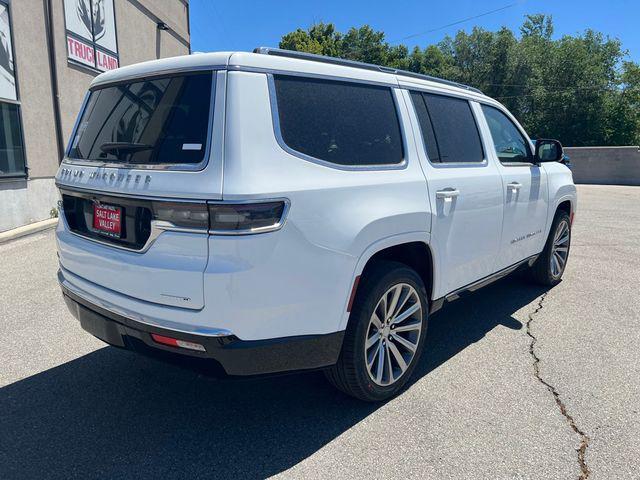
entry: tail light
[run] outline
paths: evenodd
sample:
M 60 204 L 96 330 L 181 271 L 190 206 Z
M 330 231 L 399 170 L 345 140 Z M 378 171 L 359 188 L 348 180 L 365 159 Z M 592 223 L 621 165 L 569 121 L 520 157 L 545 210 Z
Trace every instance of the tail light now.
M 288 202 L 283 200 L 249 203 L 208 203 L 209 210 L 210 234 L 232 235 L 263 233 L 279 229 L 283 224 L 288 208 Z
M 167 202 L 153 202 L 153 216 L 155 220 L 168 222 L 174 226 L 185 228 L 207 229 L 209 225 L 209 215 L 206 203 Z
M 153 220 L 167 222 L 168 226 L 186 229 L 209 230 L 210 234 L 229 235 L 253 234 L 277 230 L 282 226 L 289 206 L 288 200 L 271 200 L 246 203 L 220 202 L 197 203 L 179 202 L 152 202 Z

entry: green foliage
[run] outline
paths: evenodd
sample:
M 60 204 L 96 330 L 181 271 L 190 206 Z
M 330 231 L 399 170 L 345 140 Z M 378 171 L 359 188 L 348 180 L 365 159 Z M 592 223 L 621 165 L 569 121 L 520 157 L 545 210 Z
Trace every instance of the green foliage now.
M 478 87 L 486 94 L 499 100 L 516 116 L 531 135 L 560 139 L 566 145 L 578 146 L 597 145 L 624 145 L 640 143 L 640 65 L 625 60 L 627 55 L 619 41 L 589 29 L 581 34 L 553 39 L 553 23 L 550 15 L 527 15 L 518 35 L 504 27 L 493 33 L 477 26 L 469 33 L 460 30 L 454 37 L 446 36 L 440 43 L 423 48 L 415 47 L 411 52 L 405 45 L 392 45 L 385 41 L 384 33 L 367 25 L 350 29 L 345 33 L 338 32 L 333 24 L 318 23 L 306 30 L 299 29 L 283 36 L 280 44 L 282 48 L 338 57 L 408 70 L 444 78 Z

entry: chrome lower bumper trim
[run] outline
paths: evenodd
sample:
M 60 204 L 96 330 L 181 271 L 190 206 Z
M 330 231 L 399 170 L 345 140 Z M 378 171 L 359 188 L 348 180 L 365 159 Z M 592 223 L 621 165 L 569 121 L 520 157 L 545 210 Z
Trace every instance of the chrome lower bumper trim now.
M 199 335 L 213 337 L 225 337 L 234 335 L 230 330 L 196 326 L 190 329 L 186 328 L 177 328 L 174 324 L 168 325 L 158 321 L 153 321 L 147 317 L 142 316 L 121 308 L 108 302 L 96 298 L 74 285 L 65 278 L 63 266 L 58 271 L 58 281 L 61 287 L 69 291 L 83 300 L 88 303 L 112 313 L 142 324 L 150 326 L 187 334 Z

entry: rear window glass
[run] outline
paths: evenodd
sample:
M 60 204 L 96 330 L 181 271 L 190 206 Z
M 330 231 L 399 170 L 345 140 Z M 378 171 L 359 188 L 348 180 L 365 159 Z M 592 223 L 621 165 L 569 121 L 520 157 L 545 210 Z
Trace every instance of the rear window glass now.
M 282 139 L 289 148 L 320 160 L 340 165 L 351 166 L 397 164 L 403 161 L 403 150 L 401 132 L 391 88 L 370 85 L 288 76 L 275 75 L 275 82 L 278 112 Z
M 483 162 L 484 156 L 480 136 L 469 102 L 458 98 L 434 94 L 422 93 L 428 112 L 428 116 L 435 135 L 434 139 L 430 140 L 430 134 L 424 135 L 424 140 L 427 145 L 428 153 L 434 149 L 433 145 L 428 145 L 429 142 L 435 142 L 438 152 L 436 162 L 449 163 Z M 429 128 L 422 125 L 423 132 Z M 424 120 L 419 116 L 419 120 L 422 124 Z
M 203 73 L 150 79 L 104 87 L 91 92 L 69 152 L 69 158 L 106 162 L 118 162 L 136 164 L 195 164 L 203 160 L 206 149 L 209 125 L 212 79 L 212 73 Z

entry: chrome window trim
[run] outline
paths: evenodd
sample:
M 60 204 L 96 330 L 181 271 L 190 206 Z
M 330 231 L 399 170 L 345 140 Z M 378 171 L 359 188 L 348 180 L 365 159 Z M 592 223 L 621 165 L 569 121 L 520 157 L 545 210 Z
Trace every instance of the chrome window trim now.
M 86 95 L 74 126 L 62 163 L 73 165 L 101 168 L 120 168 L 146 170 L 175 171 L 201 171 L 206 168 L 209 162 L 212 149 L 213 128 L 215 112 L 215 104 L 217 88 L 217 70 L 208 67 L 206 68 L 184 70 L 173 73 L 161 72 L 156 75 L 142 75 L 137 78 L 133 77 L 112 82 L 107 82 L 97 85 L 101 88 L 96 88 L 92 85 Z M 69 154 L 79 126 L 80 120 L 84 114 L 91 93 L 96 90 L 113 86 L 123 83 L 131 83 L 145 79 L 160 78 L 179 75 L 186 75 L 203 71 L 211 71 L 211 82 L 210 107 L 205 149 L 202 160 L 196 163 L 152 164 L 138 164 L 69 158 Z
M 210 235 L 225 236 L 251 235 L 272 232 L 279 230 L 286 224 L 291 203 L 289 199 L 284 197 L 279 198 L 270 198 L 228 201 L 208 201 L 207 204 L 212 205 L 246 204 L 278 202 L 284 202 L 284 208 L 279 222 L 275 224 L 263 227 L 253 229 L 237 230 L 232 231 L 228 230 L 219 230 L 209 229 L 208 232 Z
M 402 161 L 396 164 L 349 165 L 342 165 L 323 160 L 298 151 L 288 146 L 282 137 L 276 93 L 274 74 L 269 72 L 267 76 L 270 107 L 275 138 L 279 146 L 286 152 L 303 160 L 333 169 L 345 171 L 373 171 L 402 170 L 407 168 L 408 164 L 407 158 L 408 145 L 400 113 L 400 107 L 397 95 L 397 86 L 383 85 L 385 88 L 389 88 L 394 104 L 395 111 L 402 143 L 403 153 Z M 305 78 L 311 78 L 332 79 L 326 76 L 316 77 L 309 75 L 298 73 L 298 76 Z M 352 81 L 347 78 L 341 78 L 335 81 L 350 83 L 372 83 Z
M 452 95 L 426 90 L 419 90 L 420 93 L 427 93 L 445 96 L 451 96 L 468 102 L 476 127 L 480 141 L 483 153 L 483 160 L 480 162 L 432 162 L 429 157 L 419 120 L 411 94 L 412 89 L 405 88 L 412 108 L 414 117 L 417 123 L 417 129 L 419 134 L 424 155 L 430 166 L 436 169 L 457 168 L 482 168 L 488 166 L 488 161 L 487 150 L 477 117 L 472 104 L 473 100 L 468 97 L 462 96 Z

